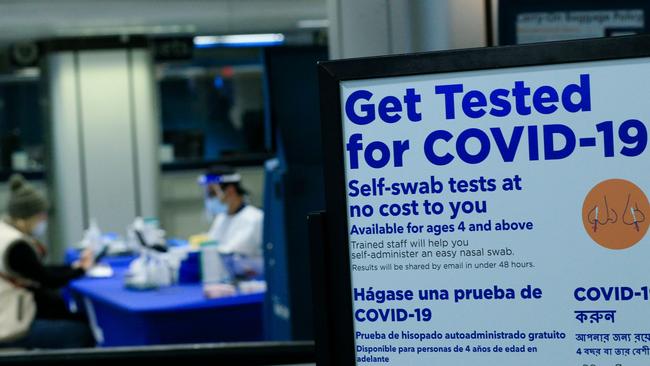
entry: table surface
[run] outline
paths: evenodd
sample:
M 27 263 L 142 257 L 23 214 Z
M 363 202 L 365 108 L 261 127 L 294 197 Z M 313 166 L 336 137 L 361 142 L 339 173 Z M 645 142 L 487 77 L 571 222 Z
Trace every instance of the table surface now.
M 113 266 L 114 275 L 109 278 L 94 278 L 84 277 L 71 282 L 70 289 L 95 301 L 100 301 L 130 312 L 153 312 L 176 311 L 235 306 L 254 303 L 263 303 L 265 293 L 241 294 L 234 296 L 215 299 L 209 299 L 204 296 L 201 283 L 181 284 L 149 290 L 139 290 L 129 289 L 124 286 L 124 276 L 127 270 L 126 266 Z

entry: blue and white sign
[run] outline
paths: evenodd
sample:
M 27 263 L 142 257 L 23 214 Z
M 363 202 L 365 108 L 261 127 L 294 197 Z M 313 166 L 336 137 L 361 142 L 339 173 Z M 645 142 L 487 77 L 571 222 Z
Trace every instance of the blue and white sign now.
M 340 84 L 343 131 L 356 359 L 358 365 L 650 365 L 650 241 L 647 235 L 650 207 L 646 194 L 650 190 L 648 130 L 650 119 L 650 58 L 635 58 L 629 59 L 347 81 Z

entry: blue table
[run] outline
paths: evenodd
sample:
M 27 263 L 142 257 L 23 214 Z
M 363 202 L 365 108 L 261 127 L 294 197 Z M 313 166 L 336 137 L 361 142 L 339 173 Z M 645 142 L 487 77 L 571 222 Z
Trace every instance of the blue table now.
M 167 344 L 243 341 L 259 341 L 263 338 L 262 321 L 264 293 L 243 295 L 218 299 L 206 299 L 202 292 L 202 285 L 198 283 L 176 285 L 153 290 L 142 291 L 126 289 L 123 280 L 127 266 L 112 266 L 115 274 L 112 278 L 101 279 L 93 278 L 83 278 L 73 281 L 69 287 L 72 292 L 82 298 L 94 332 L 99 345 L 104 347 Z
M 181 264 L 179 271 L 179 283 L 197 283 L 201 281 L 200 268 L 200 258 L 198 252 L 189 252 L 187 257 Z M 115 255 L 109 255 L 101 259 L 101 263 L 110 265 L 112 267 L 127 267 L 133 260 L 137 258 L 137 254 L 125 253 L 127 254 Z M 65 263 L 70 264 L 78 260 L 80 256 L 80 250 L 75 248 L 68 248 L 65 253 L 64 259 Z M 176 239 L 167 241 L 170 246 L 180 246 L 187 245 L 187 242 Z

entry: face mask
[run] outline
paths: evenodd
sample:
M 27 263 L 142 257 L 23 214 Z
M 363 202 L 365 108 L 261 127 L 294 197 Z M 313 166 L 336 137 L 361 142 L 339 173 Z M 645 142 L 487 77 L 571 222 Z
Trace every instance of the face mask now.
M 47 233 L 48 223 L 46 220 L 41 220 L 32 230 L 32 236 L 35 238 L 41 239 L 45 237 L 46 233 Z
M 216 216 L 220 213 L 224 213 L 227 212 L 227 206 L 221 202 L 218 198 L 214 197 L 210 198 L 206 198 L 205 203 L 206 213 L 212 218 Z

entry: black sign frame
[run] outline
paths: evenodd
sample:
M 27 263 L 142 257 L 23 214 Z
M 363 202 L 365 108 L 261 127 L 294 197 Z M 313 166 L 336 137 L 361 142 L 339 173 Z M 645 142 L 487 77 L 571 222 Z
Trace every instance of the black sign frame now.
M 323 256 L 323 272 L 315 275 L 322 278 L 322 289 L 313 289 L 322 292 L 318 298 L 322 300 L 323 304 L 315 304 L 315 311 L 327 314 L 327 324 L 319 324 L 326 329 L 319 333 L 316 342 L 319 356 L 318 365 L 352 366 L 357 364 L 355 359 L 352 292 L 348 236 L 346 185 L 345 181 L 344 152 L 340 83 L 346 81 L 444 73 L 546 65 L 645 57 L 650 57 L 650 34 L 633 36 L 541 43 L 524 45 L 469 49 L 404 55 L 372 57 L 322 62 L 318 65 L 321 107 L 321 125 L 323 142 L 326 204 L 326 224 L 324 230 L 323 250 L 319 251 Z M 327 361 L 323 361 L 321 354 L 327 354 Z

